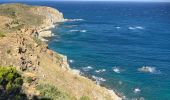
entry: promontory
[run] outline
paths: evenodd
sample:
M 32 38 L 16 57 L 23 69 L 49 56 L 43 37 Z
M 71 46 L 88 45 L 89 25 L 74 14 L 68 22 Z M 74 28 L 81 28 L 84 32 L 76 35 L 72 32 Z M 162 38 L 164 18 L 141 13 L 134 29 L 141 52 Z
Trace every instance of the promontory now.
M 41 99 L 46 100 L 121 100 L 121 98 L 113 91 L 105 88 L 96 84 L 91 80 L 74 72 L 69 66 L 67 61 L 67 57 L 63 55 L 53 51 L 49 49 L 47 43 L 43 42 L 45 41 L 44 37 L 51 37 L 52 34 L 49 28 L 56 27 L 65 21 L 62 13 L 55 9 L 50 7 L 40 6 L 33 6 L 22 4 L 1 4 L 0 7 L 0 100 L 37 100 Z

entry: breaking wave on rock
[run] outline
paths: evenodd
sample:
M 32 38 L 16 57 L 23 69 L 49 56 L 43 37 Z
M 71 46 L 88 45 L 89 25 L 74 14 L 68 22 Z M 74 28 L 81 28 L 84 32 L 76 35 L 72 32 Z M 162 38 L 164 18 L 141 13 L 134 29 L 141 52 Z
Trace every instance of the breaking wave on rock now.
M 159 74 L 161 72 L 154 67 L 146 66 L 142 66 L 144 67 L 138 68 L 138 71 L 148 73 Z
M 93 67 L 89 66 L 85 67 L 84 66 L 83 71 L 88 71 L 93 69 Z
M 96 84 L 100 85 L 102 81 L 103 82 L 107 80 L 106 79 L 99 77 L 93 75 L 92 78 L 94 81 L 95 79 Z
M 139 93 L 141 90 L 139 88 L 135 88 L 133 92 L 135 93 Z
M 116 73 L 120 73 L 120 68 L 118 67 L 113 67 L 112 70 Z
M 74 60 L 71 60 L 70 58 L 69 63 L 74 63 Z
M 106 71 L 106 69 L 102 69 L 98 70 L 95 70 L 96 73 L 101 73 Z

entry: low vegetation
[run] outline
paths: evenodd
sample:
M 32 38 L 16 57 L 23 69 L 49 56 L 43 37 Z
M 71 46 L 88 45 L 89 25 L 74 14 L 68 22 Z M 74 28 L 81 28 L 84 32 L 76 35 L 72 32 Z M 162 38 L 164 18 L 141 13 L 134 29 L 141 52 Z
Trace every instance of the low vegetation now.
M 87 96 L 83 96 L 79 99 L 82 100 L 89 100 L 91 99 Z
M 0 37 L 5 37 L 5 34 L 4 33 L 0 31 Z
M 33 12 L 35 12 L 31 9 L 34 7 L 21 4 L 17 4 L 17 3 L 12 5 L 10 4 L 1 4 L 0 7 L 0 16 L 4 16 L 2 17 L 6 19 L 4 20 L 5 19 L 1 19 L 0 28 L 2 30 L 6 32 L 11 32 L 19 30 L 23 28 L 24 27 L 25 27 L 29 28 L 38 26 L 42 24 L 43 23 L 43 19 L 44 17 L 40 15 L 32 13 Z M 0 36 L 1 38 L 1 33 Z M 5 24 L 2 24 L 3 23 Z
M 42 43 L 42 41 L 36 37 L 33 37 L 33 39 L 35 42 L 35 44 L 36 42 L 39 47 Z
M 18 73 L 14 67 L 0 67 L 0 100 L 21 100 L 26 99 L 26 96 L 25 95 L 21 93 L 21 90 L 23 82 L 21 75 Z
M 52 100 L 76 100 L 76 98 L 72 97 L 66 93 L 61 91 L 57 88 L 55 86 L 49 85 L 41 85 L 43 84 L 37 86 L 37 90 L 39 90 L 42 98 L 48 98 Z

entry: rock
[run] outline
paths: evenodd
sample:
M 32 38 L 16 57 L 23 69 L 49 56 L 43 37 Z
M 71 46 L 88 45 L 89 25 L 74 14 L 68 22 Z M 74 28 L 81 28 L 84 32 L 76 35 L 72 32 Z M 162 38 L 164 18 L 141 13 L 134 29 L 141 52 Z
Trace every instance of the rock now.
M 52 36 L 52 32 L 50 31 L 42 31 L 40 32 L 39 33 L 39 37 L 51 37 Z
M 19 47 L 18 49 L 18 53 L 20 54 L 23 53 L 24 53 L 28 50 L 25 48 Z

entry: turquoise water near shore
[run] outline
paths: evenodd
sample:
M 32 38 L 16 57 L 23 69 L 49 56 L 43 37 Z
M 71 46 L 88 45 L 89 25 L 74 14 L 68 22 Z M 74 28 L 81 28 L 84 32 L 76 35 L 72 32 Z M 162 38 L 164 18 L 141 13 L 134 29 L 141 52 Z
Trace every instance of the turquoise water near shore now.
M 63 23 L 57 28 L 53 29 L 54 34 L 55 36 L 51 38 L 48 44 L 51 49 L 68 56 L 69 61 L 72 68 L 80 70 L 84 74 L 91 77 L 91 78 L 96 79 L 98 83 L 103 85 L 110 89 L 114 89 L 123 95 L 125 95 L 127 99 L 132 99 L 159 100 L 169 100 L 170 96 L 170 3 L 137 3 L 115 2 L 25 2 L 23 3 L 34 5 L 41 5 L 50 6 L 58 9 L 64 14 L 65 18 L 72 19 L 72 21 Z M 142 66 L 148 66 L 149 69 L 148 73 L 137 69 L 144 67 Z

